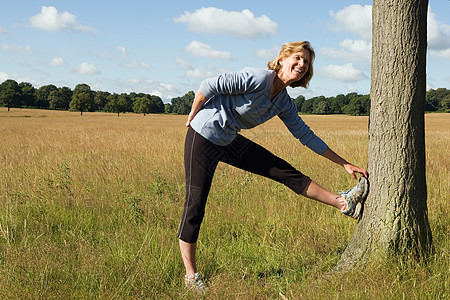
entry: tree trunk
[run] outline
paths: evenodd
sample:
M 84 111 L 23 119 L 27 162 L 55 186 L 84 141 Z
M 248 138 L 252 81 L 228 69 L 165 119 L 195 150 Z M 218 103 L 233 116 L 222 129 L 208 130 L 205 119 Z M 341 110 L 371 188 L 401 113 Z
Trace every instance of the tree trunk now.
M 364 207 L 363 215 L 346 250 L 343 254 L 337 269 L 351 267 L 357 263 L 365 260 L 370 255 L 375 253 L 387 256 L 394 255 L 419 257 L 428 254 L 432 248 L 432 238 L 427 213 L 427 195 L 425 171 L 425 147 L 424 114 L 426 87 L 427 10 L 429 0 L 374 0 L 372 11 L 372 47 L 371 104 L 369 127 L 369 143 L 368 164 L 370 191 Z

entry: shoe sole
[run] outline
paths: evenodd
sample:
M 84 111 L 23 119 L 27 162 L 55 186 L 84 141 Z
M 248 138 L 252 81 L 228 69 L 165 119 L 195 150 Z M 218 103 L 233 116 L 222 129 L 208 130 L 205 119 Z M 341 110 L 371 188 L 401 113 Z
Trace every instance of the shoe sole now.
M 369 191 L 369 183 L 367 179 L 367 178 L 362 176 L 360 179 L 360 182 L 365 181 L 362 183 L 364 186 L 364 192 L 361 198 L 362 198 L 362 201 L 356 204 L 354 214 L 351 216 L 356 219 L 360 217 L 363 203 L 364 203 Z
M 364 181 L 363 186 L 364 184 L 365 190 L 364 188 L 365 191 L 363 195 L 362 194 L 363 202 L 367 196 L 367 195 L 369 191 L 369 182 L 367 178 L 363 176 L 360 178 L 360 182 L 363 181 Z
M 362 206 L 362 202 L 358 202 L 360 203 L 357 203 L 355 207 L 354 214 L 353 213 L 352 218 L 357 219 L 360 217 Z

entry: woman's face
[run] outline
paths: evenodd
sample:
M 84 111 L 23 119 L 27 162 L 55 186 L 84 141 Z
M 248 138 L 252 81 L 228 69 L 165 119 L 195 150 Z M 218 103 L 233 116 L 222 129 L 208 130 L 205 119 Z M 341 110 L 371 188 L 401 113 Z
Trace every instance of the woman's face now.
M 307 72 L 309 67 L 310 59 L 310 52 L 305 49 L 294 53 L 284 59 L 280 60 L 280 64 L 283 66 L 279 72 L 279 77 L 286 83 L 290 84 L 301 79 Z

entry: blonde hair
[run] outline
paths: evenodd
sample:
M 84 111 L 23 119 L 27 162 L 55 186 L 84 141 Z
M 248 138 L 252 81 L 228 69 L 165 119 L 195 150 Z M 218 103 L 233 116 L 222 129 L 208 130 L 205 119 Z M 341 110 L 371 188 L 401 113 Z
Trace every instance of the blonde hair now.
M 308 41 L 299 41 L 297 42 L 287 43 L 283 44 L 279 53 L 277 57 L 268 63 L 267 66 L 269 69 L 274 71 L 278 73 L 281 68 L 280 60 L 288 57 L 294 53 L 299 52 L 305 49 L 309 51 L 310 55 L 310 59 L 309 63 L 308 70 L 303 77 L 299 80 L 289 85 L 294 88 L 300 86 L 305 88 L 308 86 L 309 82 L 312 78 L 313 74 L 313 62 L 315 58 L 315 53 L 311 45 Z

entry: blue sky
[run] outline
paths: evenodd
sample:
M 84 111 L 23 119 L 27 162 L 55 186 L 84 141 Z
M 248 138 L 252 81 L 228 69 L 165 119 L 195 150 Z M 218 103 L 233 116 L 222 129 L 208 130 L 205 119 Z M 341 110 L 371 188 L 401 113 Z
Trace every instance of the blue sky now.
M 321 95 L 330 96 L 352 92 L 368 94 L 370 89 L 371 1 L 297 1 L 279 0 L 275 2 L 230 0 L 224 1 L 106 1 L 64 0 L 52 1 L 30 0 L 0 0 L 0 82 L 10 79 L 29 82 L 37 88 L 43 85 L 51 84 L 73 88 L 80 83 L 87 83 L 92 89 L 119 93 L 142 92 L 160 96 L 166 102 L 191 90 L 196 91 L 202 79 L 228 71 L 237 71 L 247 66 L 265 68 L 267 61 L 275 56 L 283 43 L 301 40 L 311 41 L 316 53 L 314 68 L 315 74 L 308 89 L 288 89 L 293 98 L 301 94 L 308 98 Z M 429 2 L 427 77 L 428 88 L 450 87 L 450 1 L 435 0 Z

